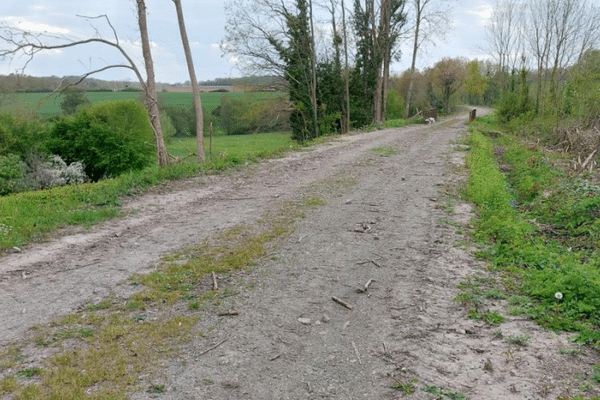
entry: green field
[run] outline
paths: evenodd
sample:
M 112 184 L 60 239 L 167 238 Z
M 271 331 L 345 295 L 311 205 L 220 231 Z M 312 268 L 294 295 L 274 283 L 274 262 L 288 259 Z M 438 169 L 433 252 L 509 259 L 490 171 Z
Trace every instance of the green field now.
M 60 103 L 62 99 L 58 94 L 38 93 L 17 93 L 5 106 L 3 103 L 3 109 L 10 112 L 17 112 L 20 110 L 37 110 L 42 117 L 47 118 L 51 118 L 61 113 Z M 221 96 L 225 94 L 232 98 L 246 97 L 250 96 L 261 99 L 267 98 L 275 95 L 272 93 L 228 93 L 213 92 L 209 93 L 201 93 L 201 98 L 204 112 L 211 113 L 220 103 Z M 87 92 L 86 96 L 92 103 L 111 100 L 138 99 L 142 96 L 140 92 Z M 159 101 L 163 104 L 169 106 L 174 106 L 191 107 L 193 103 L 193 98 L 192 93 L 159 92 Z
M 216 159 L 223 156 L 234 157 L 242 159 L 248 158 L 267 157 L 281 152 L 294 146 L 295 142 L 292 140 L 289 132 L 275 132 L 271 133 L 261 133 L 245 135 L 218 136 L 213 139 L 212 148 L 212 158 Z M 195 153 L 196 145 L 195 138 L 173 138 L 167 147 L 170 154 L 177 157 L 185 157 L 191 153 Z M 210 157 L 210 139 L 205 136 L 205 151 L 208 160 Z

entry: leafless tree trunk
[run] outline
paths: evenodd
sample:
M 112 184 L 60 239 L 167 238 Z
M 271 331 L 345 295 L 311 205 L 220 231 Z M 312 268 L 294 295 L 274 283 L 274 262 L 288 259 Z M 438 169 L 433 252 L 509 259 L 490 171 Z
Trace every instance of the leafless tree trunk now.
M 146 81 L 145 90 L 147 107 L 149 112 L 150 122 L 154 132 L 155 138 L 155 147 L 157 159 L 160 166 L 168 165 L 170 161 L 169 155 L 166 149 L 162 132 L 155 80 L 154 68 L 152 58 L 148 34 L 146 15 L 146 8 L 144 0 L 136 0 L 137 4 L 138 20 L 142 44 L 142 48 L 147 77 Z
M 181 4 L 181 0 L 173 0 L 176 8 L 179 27 L 183 45 L 193 93 L 196 119 L 197 157 L 198 162 L 203 163 L 205 160 L 203 123 L 203 112 L 198 83 L 195 72 L 192 56 L 184 20 L 183 12 Z
M 409 86 L 406 101 L 405 118 L 409 117 L 412 96 L 414 89 L 414 79 L 418 52 L 424 44 L 436 38 L 443 38 L 450 24 L 449 8 L 446 3 L 452 0 L 441 0 L 437 1 L 437 6 L 435 0 L 411 0 L 412 7 L 413 29 L 413 46 Z
M 506 77 L 510 72 L 515 70 L 521 49 L 523 21 L 521 17 L 523 11 L 518 0 L 497 0 L 488 24 L 486 27 L 486 38 L 488 42 L 489 50 L 499 66 L 499 81 L 500 87 L 504 90 L 506 87 Z
M 346 26 L 345 5 L 344 0 L 342 0 L 341 7 L 342 5 L 342 16 L 343 24 L 344 42 L 345 64 L 345 73 L 344 71 L 345 79 L 345 99 L 346 107 L 345 128 L 341 129 L 347 133 L 350 131 L 350 105 L 349 82 L 349 73 L 348 56 L 348 52 L 347 31 Z
M 313 128 L 315 137 L 319 137 L 319 131 L 317 109 L 317 87 L 316 64 L 316 53 L 315 40 L 314 19 L 312 1 L 313 0 L 309 0 L 309 10 L 311 42 L 311 90 L 310 94 L 311 98 L 312 108 L 314 124 Z

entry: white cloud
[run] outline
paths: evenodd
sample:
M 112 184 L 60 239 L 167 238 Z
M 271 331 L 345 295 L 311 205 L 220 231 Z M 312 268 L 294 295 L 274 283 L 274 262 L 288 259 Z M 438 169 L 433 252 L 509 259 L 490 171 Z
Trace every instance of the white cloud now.
M 467 12 L 470 14 L 474 15 L 478 18 L 478 22 L 480 25 L 484 25 L 491 16 L 493 11 L 493 7 L 490 5 L 487 4 L 479 6 L 476 10 L 468 10 Z
M 0 19 L 9 26 L 15 28 L 28 32 L 49 34 L 54 35 L 66 35 L 70 33 L 70 30 L 68 29 L 43 23 L 35 22 L 16 17 L 5 17 Z

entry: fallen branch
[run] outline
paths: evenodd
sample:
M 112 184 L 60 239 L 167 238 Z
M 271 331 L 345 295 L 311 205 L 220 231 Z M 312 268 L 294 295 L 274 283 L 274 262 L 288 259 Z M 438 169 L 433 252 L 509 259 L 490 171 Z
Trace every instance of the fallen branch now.
M 583 164 L 582 163 L 581 169 L 584 169 L 589 161 L 591 160 L 594 155 L 597 151 L 598 150 L 594 150 L 586 159 Z
M 213 290 L 217 291 L 219 289 L 215 272 L 213 270 L 212 274 L 213 284 Z
M 351 310 L 353 310 L 353 306 L 338 298 L 334 296 L 332 296 L 332 300 L 341 305 Z
M 228 338 L 225 339 L 217 344 L 207 349 L 199 354 L 198 357 L 202 356 L 206 354 L 212 350 L 220 346 L 224 343 L 230 339 Z
M 239 312 L 237 311 L 227 311 L 229 312 L 224 312 L 218 313 L 218 316 L 238 316 L 239 314 Z
M 369 287 L 374 281 L 374 279 L 369 279 L 369 281 L 365 284 L 363 288 L 360 288 L 356 290 L 359 293 L 363 293 L 367 292 L 367 291 Z
M 362 364 L 358 350 L 354 341 L 352 341 L 352 345 L 354 349 L 355 353 L 359 363 L 359 364 L 363 365 Z

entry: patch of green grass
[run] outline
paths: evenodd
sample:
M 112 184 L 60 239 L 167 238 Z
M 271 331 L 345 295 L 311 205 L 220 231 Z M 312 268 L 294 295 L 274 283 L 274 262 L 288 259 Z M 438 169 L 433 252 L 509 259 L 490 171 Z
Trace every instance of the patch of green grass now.
M 506 297 L 506 296 L 500 289 L 496 288 L 491 288 L 493 289 L 486 290 L 483 294 L 484 297 L 490 299 L 494 299 L 498 300 L 507 298 Z
M 452 400 L 462 400 L 466 399 L 466 397 L 463 393 L 459 392 L 454 392 L 447 390 L 442 389 L 437 387 L 438 386 L 427 386 L 422 389 L 426 392 L 438 396 L 440 396 L 440 398 L 446 398 Z
M 19 348 L 15 346 L 8 346 L 0 351 L 0 372 L 5 369 L 13 367 L 16 363 L 22 359 L 21 352 Z
M 386 120 L 382 125 L 386 128 L 400 128 L 408 125 L 412 123 L 411 121 L 408 121 L 404 119 L 395 119 L 391 120 Z
M 412 394 L 416 391 L 416 384 L 418 383 L 418 379 L 414 378 L 413 378 L 406 382 L 403 382 L 399 380 L 397 380 L 393 383 L 391 387 L 400 391 L 402 394 L 404 396 Z
M 531 336 L 529 335 L 518 335 L 514 336 L 509 336 L 504 339 L 510 344 L 516 345 L 517 346 L 524 347 L 528 346 L 528 345 L 531 340 Z
M 298 148 L 298 145 L 292 140 L 289 132 L 273 132 L 269 133 L 262 133 L 243 135 L 217 136 L 213 138 L 212 149 L 212 161 L 217 164 L 222 163 L 223 161 L 235 159 L 253 161 L 259 158 L 268 158 L 281 155 L 286 151 Z M 167 147 L 170 154 L 177 157 L 183 157 L 196 152 L 196 143 L 195 138 L 174 138 Z M 207 160 L 210 160 L 209 138 L 205 138 L 205 149 Z
M 0 380 L 0 396 L 14 392 L 17 388 L 18 384 L 17 380 L 15 376 L 9 376 Z
M 505 321 L 505 317 L 501 315 L 496 311 L 492 311 L 480 312 L 475 309 L 472 309 L 467 316 L 471 319 L 478 320 L 484 320 L 489 323 L 495 325 L 500 324 Z
M 372 150 L 375 154 L 380 156 L 383 157 L 387 157 L 392 156 L 398 153 L 398 151 L 396 148 L 389 146 L 383 146 L 385 147 L 381 147 L 373 148 Z
M 39 367 L 31 367 L 33 368 L 29 368 L 22 370 L 18 371 L 17 374 L 20 378 L 29 379 L 37 375 L 41 375 L 44 373 L 44 369 Z
M 164 393 L 165 391 L 166 390 L 164 385 L 152 385 L 148 388 L 148 392 L 151 393 Z
M 580 345 L 576 347 L 562 347 L 558 350 L 558 354 L 565 355 L 579 355 L 583 354 L 583 351 Z

